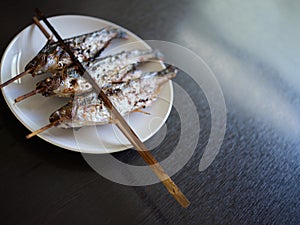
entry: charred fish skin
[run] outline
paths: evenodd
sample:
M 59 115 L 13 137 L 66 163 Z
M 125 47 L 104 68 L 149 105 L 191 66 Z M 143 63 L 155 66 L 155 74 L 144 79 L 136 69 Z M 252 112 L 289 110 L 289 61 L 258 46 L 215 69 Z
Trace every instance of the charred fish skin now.
M 162 57 L 160 52 L 156 50 L 135 50 L 131 51 L 123 51 L 115 55 L 108 56 L 104 58 L 97 59 L 91 62 L 82 63 L 92 77 L 97 83 L 101 87 L 112 84 L 112 83 L 121 81 L 126 78 L 128 73 L 134 71 L 137 65 L 140 63 L 149 61 L 154 60 L 159 61 Z M 57 72 L 43 81 L 39 82 L 36 87 L 36 90 L 43 88 L 42 95 L 46 96 L 55 95 L 59 97 L 70 97 L 75 94 L 79 95 L 88 92 L 92 91 L 92 87 L 89 82 L 85 80 L 84 76 L 81 76 L 76 66 L 71 66 L 63 70 Z M 139 73 L 135 73 L 136 76 Z
M 65 39 L 64 42 L 68 45 L 75 55 L 80 62 L 85 62 L 98 57 L 101 53 L 113 39 L 118 38 L 128 38 L 126 32 L 121 29 L 110 26 L 102 29 L 98 31 L 81 35 L 74 37 Z M 46 44 L 40 51 L 25 67 L 25 71 L 32 70 L 30 73 L 34 76 L 47 72 L 51 72 L 57 70 L 62 70 L 66 66 L 71 64 L 72 62 L 68 54 L 63 50 L 58 42 L 50 44 Z
M 144 108 L 152 104 L 156 100 L 160 90 L 163 85 L 164 84 L 171 79 L 176 76 L 177 71 L 174 67 L 170 66 L 163 70 L 156 72 L 143 73 L 140 78 L 129 80 L 125 82 L 111 85 L 109 88 L 105 89 L 105 93 L 122 116 L 124 116 L 139 109 Z M 112 116 L 108 108 L 104 105 L 103 101 L 98 99 L 98 94 L 94 92 L 90 92 L 80 96 L 76 96 L 65 106 L 53 113 L 50 117 L 50 122 L 60 121 L 56 126 L 60 128 L 76 128 L 84 126 L 109 124 L 107 123 L 113 123 Z

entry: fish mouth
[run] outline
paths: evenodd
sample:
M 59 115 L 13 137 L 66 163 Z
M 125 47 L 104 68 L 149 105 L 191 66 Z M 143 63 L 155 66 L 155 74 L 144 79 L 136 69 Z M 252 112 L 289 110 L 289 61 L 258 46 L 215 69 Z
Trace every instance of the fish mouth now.
M 61 120 L 61 117 L 59 112 L 57 111 L 52 114 L 51 115 L 49 118 L 50 123 L 53 123 L 57 121 Z
M 44 80 L 37 83 L 36 86 L 36 90 L 41 90 L 38 92 L 41 92 L 43 96 L 50 96 L 54 94 L 54 90 L 56 90 L 59 86 L 61 82 L 61 75 L 58 73 L 56 73 L 51 76 L 53 77 L 49 77 Z
M 41 69 L 46 66 L 47 60 L 47 55 L 44 53 L 35 57 L 25 66 L 25 70 L 31 70 L 32 72 L 31 71 L 32 76 L 38 75 L 43 73 L 45 72 Z
M 58 110 L 54 112 L 50 115 L 49 120 L 51 123 L 56 122 L 67 121 L 72 120 L 72 108 L 73 106 L 72 99 L 69 103 L 62 107 Z
M 25 68 L 25 71 L 29 71 L 27 70 L 34 71 L 35 70 L 37 63 L 37 62 L 33 60 L 27 64 Z

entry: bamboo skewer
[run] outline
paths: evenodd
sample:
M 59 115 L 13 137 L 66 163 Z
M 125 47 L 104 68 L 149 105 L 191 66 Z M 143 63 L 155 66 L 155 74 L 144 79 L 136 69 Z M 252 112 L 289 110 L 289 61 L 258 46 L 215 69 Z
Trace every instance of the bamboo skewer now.
M 55 121 L 51 123 L 33 132 L 26 136 L 27 139 L 29 139 L 34 136 L 35 136 L 40 133 L 41 133 L 46 130 L 58 124 L 59 122 L 60 121 Z
M 0 85 L 0 89 L 8 85 L 18 79 L 28 74 L 32 71 L 33 71 L 32 67 L 31 69 L 29 69 L 19 74 L 12 78 L 1 84 Z
M 92 85 L 93 89 L 98 92 L 100 97 L 111 112 L 113 119 L 116 123 L 117 126 L 127 138 L 136 149 L 141 156 L 165 186 L 168 191 L 169 191 L 182 207 L 186 208 L 190 205 L 189 201 L 177 186 L 167 174 L 150 152 L 144 144 L 138 137 L 113 105 L 109 99 L 102 90 L 92 78 L 82 65 L 76 58 L 73 53 L 64 42 L 60 36 L 48 21 L 47 19 L 39 9 L 35 9 L 37 14 L 44 22 L 69 55 L 74 63 L 77 64 L 82 75 L 85 74 L 85 79 Z M 53 123 L 57 123 L 60 121 L 56 121 L 50 124 L 27 136 L 29 138 L 57 124 Z
M 53 36 L 49 34 L 39 21 L 39 20 L 35 15 L 33 18 L 34 23 L 38 26 L 38 27 L 41 31 L 46 37 L 48 39 L 48 43 L 52 43 L 54 42 L 52 37 Z
M 33 90 L 23 95 L 18 97 L 14 100 L 15 102 L 16 103 L 17 103 L 26 99 L 37 94 L 37 93 L 41 92 L 45 89 L 44 87 L 42 88 Z

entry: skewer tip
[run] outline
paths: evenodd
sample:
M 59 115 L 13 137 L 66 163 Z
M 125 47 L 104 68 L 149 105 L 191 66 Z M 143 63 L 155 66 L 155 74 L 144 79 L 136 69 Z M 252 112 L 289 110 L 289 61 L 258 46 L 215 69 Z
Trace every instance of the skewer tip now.
M 44 15 L 39 8 L 35 8 L 35 12 L 39 17 L 43 17 Z
M 35 69 L 31 68 L 19 74 L 14 77 L 13 77 L 5 82 L 1 84 L 0 85 L 0 89 L 1 89 L 6 86 L 18 79 L 22 77 L 27 74 L 28 74 L 34 70 Z
M 45 89 L 45 87 L 41 87 L 43 88 L 36 89 L 29 92 L 16 98 L 14 101 L 16 103 L 17 103 L 26 99 L 37 94 L 38 93 L 43 92 Z
M 23 100 L 25 100 L 25 99 L 34 95 L 38 93 L 36 92 L 38 91 L 34 90 L 32 91 L 31 91 L 23 95 L 18 97 L 15 99 L 14 100 L 15 103 L 17 103 Z
M 46 125 L 43 127 L 27 135 L 26 134 L 26 139 L 29 139 L 39 134 L 40 133 L 41 133 L 46 130 L 58 124 L 59 122 L 60 121 L 55 121 L 51 123 Z

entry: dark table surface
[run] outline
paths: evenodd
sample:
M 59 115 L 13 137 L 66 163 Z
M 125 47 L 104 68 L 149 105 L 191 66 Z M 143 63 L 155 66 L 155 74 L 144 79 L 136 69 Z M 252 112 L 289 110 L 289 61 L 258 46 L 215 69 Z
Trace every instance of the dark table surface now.
M 129 29 L 144 39 L 169 41 L 176 43 L 191 50 L 203 58 L 214 73 L 222 89 L 225 98 L 227 114 L 226 134 L 218 155 L 206 170 L 199 172 L 199 162 L 206 146 L 211 128 L 210 108 L 203 92 L 190 77 L 181 72 L 174 81 L 185 89 L 195 104 L 201 124 L 200 136 L 195 153 L 185 166 L 172 177 L 176 183 L 191 201 L 191 205 L 186 209 L 181 208 L 167 192 L 161 183 L 138 187 L 121 185 L 104 178 L 94 171 L 86 162 L 81 154 L 62 149 L 46 142 L 37 137 L 27 140 L 23 137 L 29 132 L 14 116 L 1 95 L 0 128 L 1 146 L 0 161 L 0 174 L 1 178 L 0 193 L 1 204 L 0 217 L 1 224 L 216 224 L 300 224 L 300 150 L 299 146 L 300 118 L 300 74 L 300 51 L 299 2 L 294 0 L 286 1 L 208 1 L 188 0 L 175 2 L 170 0 L 158 1 L 95 1 L 91 0 L 79 1 L 21 1 L 9 0 L 1 3 L 1 26 L 0 39 L 2 54 L 12 38 L 25 27 L 32 23 L 31 18 L 35 7 L 39 7 L 49 16 L 64 14 L 80 14 L 98 17 L 111 21 Z M 180 130 L 180 124 L 177 111 L 173 109 L 167 121 L 167 132 L 164 142 L 152 153 L 160 160 L 165 159 L 176 145 Z M 112 155 L 119 160 L 136 165 L 145 165 L 133 149 Z M 194 131 L 189 129 L 192 138 Z

